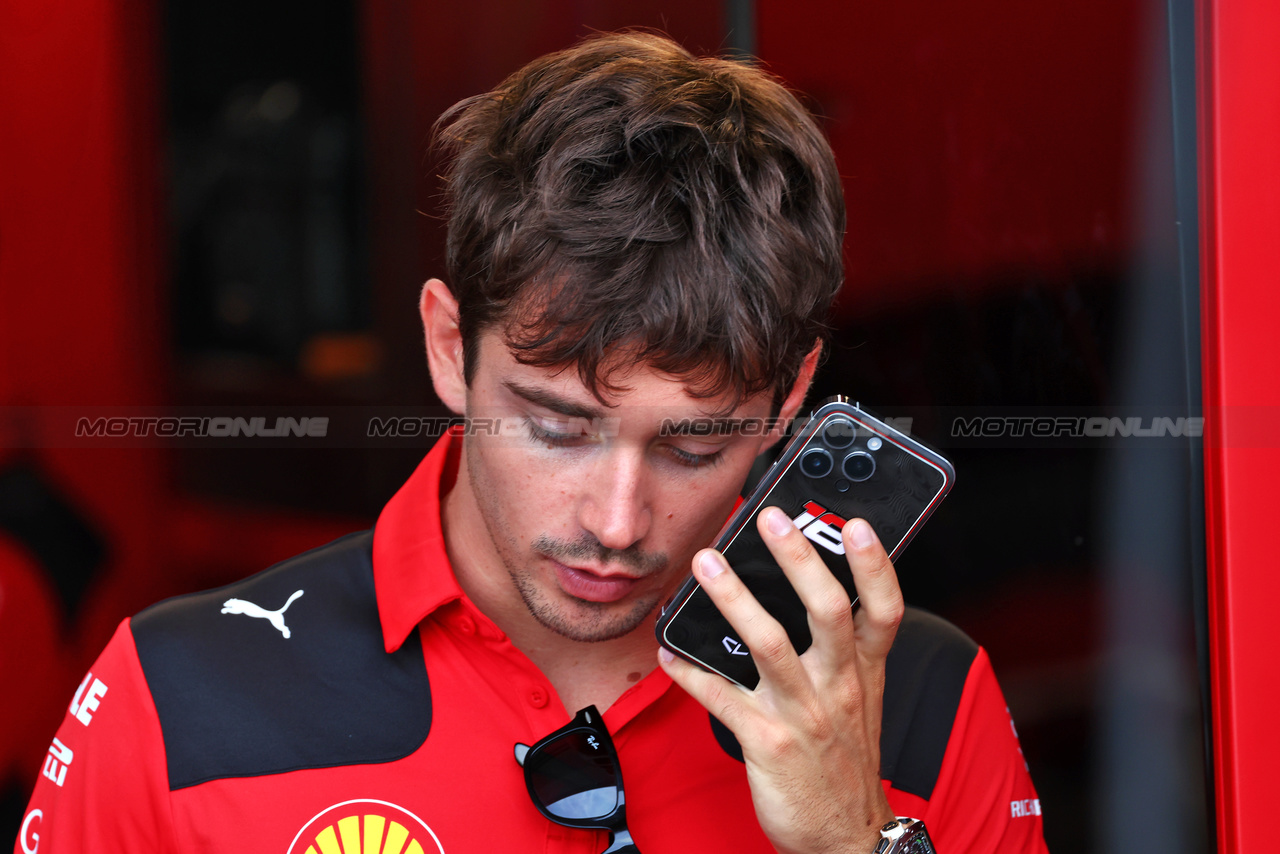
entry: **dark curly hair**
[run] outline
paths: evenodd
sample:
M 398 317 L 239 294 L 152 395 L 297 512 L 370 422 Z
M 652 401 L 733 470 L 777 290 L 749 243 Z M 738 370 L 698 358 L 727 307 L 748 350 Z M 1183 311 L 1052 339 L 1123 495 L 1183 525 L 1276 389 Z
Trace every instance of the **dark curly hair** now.
M 794 382 L 805 355 L 825 333 L 825 315 L 843 280 L 842 245 L 845 217 L 840 180 L 832 152 L 813 117 L 781 83 L 752 64 L 693 55 L 669 39 L 646 31 L 598 35 L 529 63 L 490 92 L 458 102 L 436 123 L 437 141 L 451 159 L 444 177 L 448 217 L 447 274 L 459 308 L 468 383 L 473 376 L 478 332 L 499 324 L 516 359 L 528 365 L 576 367 L 583 382 L 596 396 L 621 389 L 609 379 L 614 368 L 642 362 L 683 379 L 694 396 L 710 397 L 733 391 L 737 400 L 771 390 L 776 405 Z

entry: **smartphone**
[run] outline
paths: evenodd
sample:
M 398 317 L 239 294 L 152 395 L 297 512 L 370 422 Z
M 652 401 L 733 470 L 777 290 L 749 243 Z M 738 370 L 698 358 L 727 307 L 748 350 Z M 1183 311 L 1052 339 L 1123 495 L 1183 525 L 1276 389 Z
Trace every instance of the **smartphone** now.
M 788 513 L 856 603 L 857 597 L 840 530 L 848 519 L 859 517 L 869 521 L 891 559 L 895 560 L 954 485 L 954 467 L 938 453 L 840 397 L 826 401 L 816 409 L 744 502 L 736 509 L 714 544 L 762 606 L 783 625 L 798 653 L 812 645 L 805 608 L 758 533 L 756 517 L 764 507 L 775 506 Z M 749 650 L 692 575 L 661 609 L 655 630 L 660 643 L 675 654 L 750 689 L 757 685 L 759 676 Z

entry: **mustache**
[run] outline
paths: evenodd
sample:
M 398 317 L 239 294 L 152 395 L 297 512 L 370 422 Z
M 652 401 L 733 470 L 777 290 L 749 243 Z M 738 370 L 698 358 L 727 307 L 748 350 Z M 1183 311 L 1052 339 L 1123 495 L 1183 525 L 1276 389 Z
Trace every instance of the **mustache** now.
M 543 534 L 534 539 L 531 547 L 548 557 L 561 560 L 586 560 L 604 565 L 620 565 L 646 575 L 655 573 L 666 567 L 669 562 L 669 556 L 661 552 L 645 552 L 635 547 L 620 549 L 605 547 L 587 533 L 574 540 L 558 540 Z

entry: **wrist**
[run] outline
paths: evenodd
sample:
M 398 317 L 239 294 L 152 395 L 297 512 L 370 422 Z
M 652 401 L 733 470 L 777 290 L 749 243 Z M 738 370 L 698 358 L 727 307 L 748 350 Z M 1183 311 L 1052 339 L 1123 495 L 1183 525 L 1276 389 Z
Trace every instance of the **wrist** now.
M 878 812 L 868 817 L 866 822 L 858 822 L 856 826 L 841 829 L 834 825 L 828 824 L 821 842 L 815 845 L 817 838 L 812 838 L 805 843 L 786 845 L 772 839 L 776 854 L 870 854 L 881 840 L 881 827 L 896 820 L 886 804 L 885 813 Z
M 865 832 L 857 834 L 857 842 L 849 847 L 849 850 L 858 854 L 869 854 L 882 839 L 881 829 L 889 823 L 896 821 L 896 816 L 882 790 L 878 808 L 874 810 L 867 816 Z
M 842 840 L 832 847 L 822 849 L 829 854 L 870 854 L 882 839 L 881 828 L 887 824 L 897 820 L 886 802 L 882 810 L 877 811 L 871 815 L 855 829 L 851 829 L 844 835 Z

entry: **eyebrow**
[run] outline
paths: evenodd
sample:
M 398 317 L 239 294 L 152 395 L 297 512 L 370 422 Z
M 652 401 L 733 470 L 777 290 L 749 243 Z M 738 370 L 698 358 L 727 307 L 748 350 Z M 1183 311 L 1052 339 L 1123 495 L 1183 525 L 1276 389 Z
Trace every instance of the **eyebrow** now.
M 525 386 L 513 380 L 503 380 L 503 386 L 512 393 L 528 402 L 565 416 L 586 419 L 602 419 L 606 417 L 605 411 L 599 408 L 569 400 L 547 390 Z

